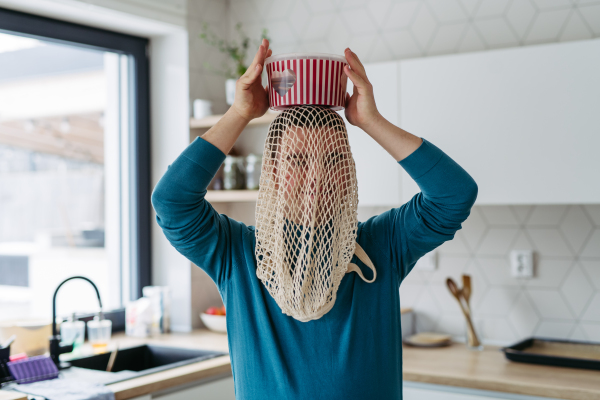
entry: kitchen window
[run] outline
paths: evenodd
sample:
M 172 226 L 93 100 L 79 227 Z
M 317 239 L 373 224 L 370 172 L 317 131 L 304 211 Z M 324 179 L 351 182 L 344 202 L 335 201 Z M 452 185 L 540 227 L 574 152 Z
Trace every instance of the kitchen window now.
M 0 9 L 0 320 L 48 318 L 51 314 L 53 291 L 61 281 L 73 275 L 86 276 L 96 283 L 100 291 L 105 309 L 116 309 L 141 296 L 142 287 L 150 284 L 150 260 L 149 91 L 147 39 L 4 9 Z M 57 297 L 57 309 L 60 315 L 97 311 L 97 303 L 94 292 L 85 281 L 68 282 Z

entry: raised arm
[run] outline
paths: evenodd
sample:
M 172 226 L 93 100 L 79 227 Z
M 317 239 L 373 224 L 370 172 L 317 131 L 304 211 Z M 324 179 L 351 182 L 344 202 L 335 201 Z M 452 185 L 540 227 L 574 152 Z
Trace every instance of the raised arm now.
M 361 128 L 382 146 L 407 172 L 417 183 L 421 191 L 403 206 L 388 211 L 367 221 L 363 226 L 373 237 L 390 251 L 391 264 L 397 269 L 401 280 L 408 274 L 418 259 L 444 242 L 452 239 L 468 216 L 477 196 L 478 189 L 477 185 L 470 175 L 444 152 L 428 141 L 396 127 L 380 115 L 377 110 L 373 94 L 373 88 L 368 79 L 363 65 L 354 53 L 346 49 L 345 56 L 351 68 L 345 67 L 345 72 L 354 85 L 353 96 L 347 95 L 346 116 L 349 122 Z
M 234 103 L 220 121 L 200 138 L 196 139 L 170 166 L 153 191 L 151 200 L 157 215 L 157 222 L 172 245 L 182 254 L 207 272 L 220 288 L 230 275 L 232 263 L 232 238 L 243 235 L 245 226 L 223 215 L 218 214 L 205 198 L 207 187 L 242 131 L 251 119 L 262 116 L 268 108 L 267 90 L 262 87 L 260 78 L 265 59 L 271 52 L 268 48 L 268 41 L 264 40 L 257 52 L 253 62 L 244 75 L 238 81 L 236 87 L 236 95 Z
M 416 182 L 422 191 L 401 207 L 392 209 L 368 221 L 367 225 L 370 232 L 380 236 L 380 241 L 390 247 L 391 263 L 398 270 L 401 280 L 409 273 L 418 259 L 447 241 L 451 240 L 469 215 L 478 193 L 478 186 L 470 175 L 450 157 L 424 138 L 420 147 L 399 163 Z
M 377 109 L 374 98 L 372 85 L 369 81 L 364 67 L 356 54 L 348 48 L 344 52 L 350 67 L 346 66 L 344 70 L 349 79 L 353 82 L 353 96 L 347 95 L 345 113 L 346 119 L 352 124 L 361 128 L 386 150 L 396 161 L 400 161 L 407 157 L 422 144 L 422 139 L 394 125 L 381 116 Z

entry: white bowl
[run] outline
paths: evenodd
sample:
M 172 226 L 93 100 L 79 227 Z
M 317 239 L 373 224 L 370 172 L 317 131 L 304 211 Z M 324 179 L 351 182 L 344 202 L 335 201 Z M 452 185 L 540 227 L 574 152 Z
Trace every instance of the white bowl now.
M 226 316 L 218 315 L 213 315 L 202 313 L 200 313 L 200 317 L 205 326 L 209 329 L 213 331 L 225 333 L 227 332 L 226 320 Z

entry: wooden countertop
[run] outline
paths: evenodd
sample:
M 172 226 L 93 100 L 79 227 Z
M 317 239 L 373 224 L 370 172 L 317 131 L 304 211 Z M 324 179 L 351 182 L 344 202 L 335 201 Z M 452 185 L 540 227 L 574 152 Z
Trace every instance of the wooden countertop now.
M 468 351 L 464 344 L 455 343 L 448 347 L 436 348 L 425 348 L 403 347 L 403 380 L 410 381 L 545 397 L 578 400 L 600 399 L 600 371 L 545 366 L 513 362 L 506 359 L 499 347 L 486 346 L 483 351 Z M 109 385 L 114 392 L 117 400 L 128 399 L 200 380 L 231 375 L 229 355 L 208 360 Z M 121 347 L 127 347 L 143 343 L 159 344 L 168 346 L 228 351 L 226 335 L 202 330 L 198 330 L 191 333 L 168 334 L 156 338 L 140 339 L 117 334 L 113 338 Z M 26 396 L 12 392 L 0 392 L 0 400 L 26 400 Z
M 466 349 L 465 344 L 455 343 L 448 347 L 436 348 L 419 348 L 403 346 L 403 380 L 453 386 L 536 396 L 578 400 L 600 400 L 600 371 L 529 364 L 509 361 L 499 347 L 485 346 L 484 351 L 471 351 Z

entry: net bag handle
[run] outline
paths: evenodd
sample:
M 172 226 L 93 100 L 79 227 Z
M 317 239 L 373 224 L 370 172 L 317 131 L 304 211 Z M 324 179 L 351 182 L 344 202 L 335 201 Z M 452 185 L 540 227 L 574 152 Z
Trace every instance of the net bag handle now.
M 346 273 L 356 272 L 360 277 L 360 278 L 367 283 L 371 283 L 375 281 L 376 277 L 376 270 L 374 265 L 366 253 L 358 243 L 356 243 L 355 251 L 354 254 L 366 265 L 373 271 L 373 277 L 371 280 L 367 280 L 364 276 L 361 270 L 357 265 L 353 263 L 349 263 Z

